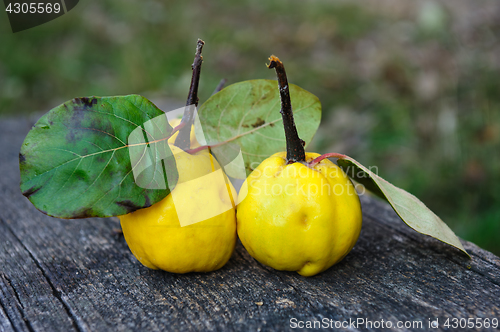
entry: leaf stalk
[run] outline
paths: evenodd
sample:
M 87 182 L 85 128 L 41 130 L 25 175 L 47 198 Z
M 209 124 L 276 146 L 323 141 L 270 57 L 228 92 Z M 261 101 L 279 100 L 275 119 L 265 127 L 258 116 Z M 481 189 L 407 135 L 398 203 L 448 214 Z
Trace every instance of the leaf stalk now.
M 336 158 L 343 159 L 347 158 L 347 156 L 339 153 L 326 153 L 314 159 L 308 163 L 308 166 L 312 168 L 323 160 L 327 158 Z

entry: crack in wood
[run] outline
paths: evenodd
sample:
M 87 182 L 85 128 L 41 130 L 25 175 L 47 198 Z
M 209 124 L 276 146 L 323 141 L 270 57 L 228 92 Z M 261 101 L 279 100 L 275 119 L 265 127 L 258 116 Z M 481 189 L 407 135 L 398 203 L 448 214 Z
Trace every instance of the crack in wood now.
M 0 297 L 0 306 L 4 312 L 11 325 L 13 330 L 16 331 L 25 330 L 20 327 L 22 326 L 16 326 L 22 322 L 24 322 L 26 329 L 30 332 L 35 332 L 30 322 L 25 313 L 24 306 L 20 300 L 19 295 L 17 291 L 10 280 L 4 272 L 0 272 L 0 286 L 3 285 L 7 288 L 13 293 L 15 300 L 15 309 L 13 307 L 10 311 L 8 307 L 6 307 L 9 303 L 2 301 L 2 297 Z M 15 314 L 11 311 L 16 310 L 21 319 L 22 320 L 15 320 Z M 4 290 L 5 294 L 8 294 L 8 290 Z M 12 307 L 12 303 L 10 306 Z
M 3 284 L 8 285 L 13 291 L 16 298 L 17 302 L 22 309 L 24 310 L 24 306 L 21 300 L 20 299 L 19 295 L 17 292 L 10 279 L 5 273 L 1 272 L 0 273 L 0 277 L 4 279 L 7 282 Z
M 28 249 L 6 221 L 1 218 L 0 219 L 5 226 L 5 227 L 19 243 L 22 248 L 26 251 L 34 263 L 40 271 L 51 289 L 54 296 L 62 305 L 66 313 L 70 319 L 72 324 L 76 331 L 81 332 L 87 332 L 86 328 L 82 326 L 78 323 L 77 315 L 73 311 L 68 303 L 63 298 L 61 294 L 62 292 L 58 291 L 53 283 L 48 276 L 45 270 L 37 259 L 32 252 Z M 28 324 L 28 328 L 30 331 L 34 331 L 30 324 L 29 320 L 24 317 L 24 310 L 22 310 L 23 317 L 24 321 Z M 21 303 L 16 291 L 15 295 L 21 305 Z
M 18 331 L 15 327 L 14 325 L 15 323 L 9 315 L 7 309 L 3 304 L 1 300 L 0 303 L 0 313 L 4 313 L 0 316 L 3 316 L 7 318 L 8 323 L 7 327 L 10 327 L 13 331 L 17 332 Z M 0 329 L 2 332 L 6 324 L 5 324 L 0 321 L 1 325 L 0 324 Z M 2 326 L 3 324 L 3 327 Z

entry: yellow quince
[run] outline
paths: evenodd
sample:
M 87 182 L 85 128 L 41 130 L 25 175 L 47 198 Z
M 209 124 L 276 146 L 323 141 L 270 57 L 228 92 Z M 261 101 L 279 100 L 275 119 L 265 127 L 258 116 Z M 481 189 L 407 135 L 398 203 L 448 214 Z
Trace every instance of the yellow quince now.
M 228 261 L 235 247 L 236 236 L 235 203 L 233 197 L 236 197 L 235 190 L 215 158 L 205 149 L 195 154 L 190 154 L 170 144 L 178 170 L 179 178 L 175 187 L 167 197 L 148 208 L 141 209 L 129 214 L 119 217 L 125 239 L 135 257 L 144 265 L 152 269 L 160 269 L 170 272 L 178 273 L 197 272 L 207 272 L 219 269 Z
M 307 163 L 320 155 L 315 153 L 305 153 L 305 162 L 298 162 L 287 164 L 285 152 L 279 152 L 264 160 L 247 178 L 240 191 L 237 212 L 237 232 L 242 243 L 251 256 L 261 263 L 278 270 L 295 271 L 304 276 L 312 276 L 325 270 L 341 260 L 351 251 L 359 236 L 362 224 L 362 217 L 360 201 L 355 188 L 345 173 L 327 158 L 311 167 Z

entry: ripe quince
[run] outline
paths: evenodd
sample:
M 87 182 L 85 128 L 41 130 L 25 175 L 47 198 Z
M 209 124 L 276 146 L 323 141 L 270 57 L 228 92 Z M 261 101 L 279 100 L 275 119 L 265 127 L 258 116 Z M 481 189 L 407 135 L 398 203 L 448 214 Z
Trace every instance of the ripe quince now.
M 362 217 L 360 201 L 354 186 L 348 177 L 339 167 L 329 160 L 325 159 L 311 167 L 307 163 L 320 155 L 315 153 L 306 153 L 305 162 L 286 163 L 286 152 L 279 152 L 264 160 L 248 177 L 240 190 L 237 212 L 237 232 L 242 243 L 251 256 L 261 263 L 278 270 L 295 271 L 304 276 L 312 276 L 324 271 L 341 260 L 351 251 L 359 236 L 362 224 Z
M 236 193 L 234 188 L 229 181 L 215 158 L 205 149 L 195 154 L 190 154 L 170 144 L 171 149 L 176 161 L 179 177 L 176 185 L 169 195 L 159 202 L 149 207 L 119 217 L 125 239 L 134 256 L 144 265 L 152 269 L 160 269 L 175 273 L 200 272 L 208 272 L 221 268 L 230 258 L 235 246 L 236 236 L 235 203 Z

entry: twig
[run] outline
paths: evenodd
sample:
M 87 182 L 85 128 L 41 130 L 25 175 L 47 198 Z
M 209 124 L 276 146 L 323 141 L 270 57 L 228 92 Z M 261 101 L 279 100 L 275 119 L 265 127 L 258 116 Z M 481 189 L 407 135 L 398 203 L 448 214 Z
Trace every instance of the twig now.
M 286 138 L 287 156 L 286 156 L 288 165 L 295 162 L 305 162 L 305 152 L 304 148 L 305 142 L 299 138 L 295 124 L 291 105 L 288 81 L 283 63 L 275 56 L 273 55 L 269 58 L 270 62 L 267 68 L 274 68 L 277 75 L 281 101 L 281 111 Z
M 197 106 L 199 101 L 198 94 L 198 90 L 201 71 L 201 67 L 203 60 L 203 58 L 201 54 L 204 43 L 200 38 L 197 42 L 195 57 L 192 66 L 192 77 L 188 96 L 187 100 L 186 105 L 181 123 L 185 123 L 185 127 L 181 128 L 177 137 L 174 144 L 181 149 L 186 150 L 190 148 L 190 139 L 191 127 L 194 120 L 194 107 L 190 105 Z

